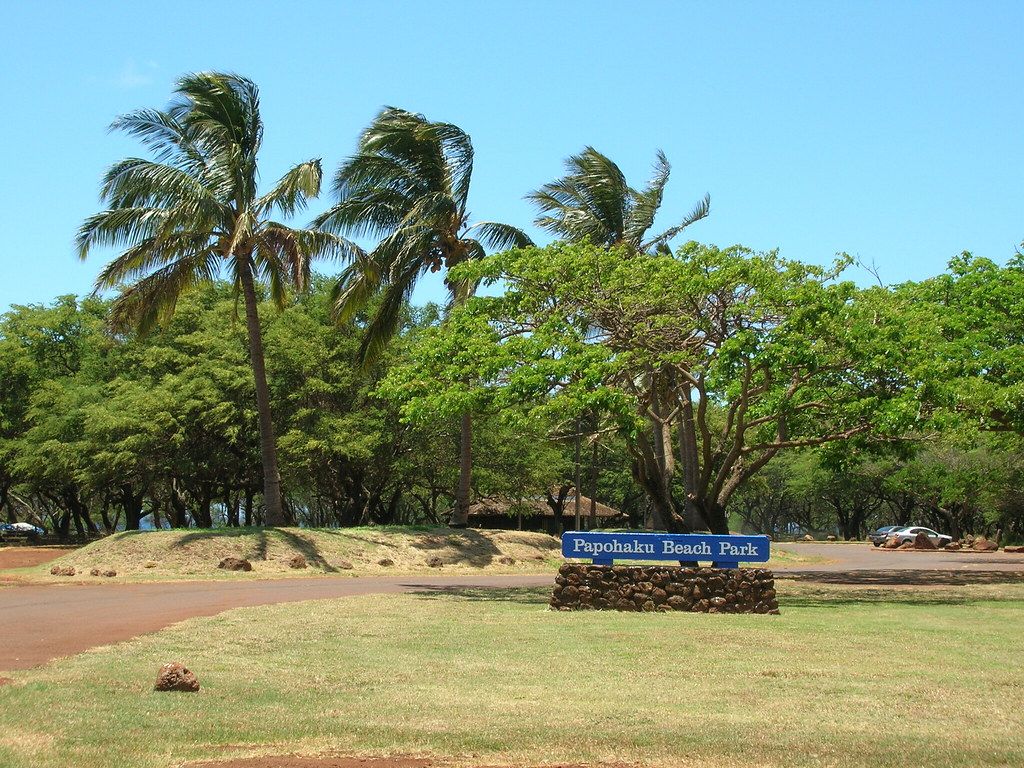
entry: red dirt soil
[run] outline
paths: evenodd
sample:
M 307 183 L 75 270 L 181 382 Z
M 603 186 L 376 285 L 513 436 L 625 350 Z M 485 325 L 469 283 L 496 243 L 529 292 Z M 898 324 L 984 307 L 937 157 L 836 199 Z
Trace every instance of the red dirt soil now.
M 390 758 L 328 757 L 274 756 L 233 759 L 222 761 L 207 761 L 185 764 L 182 768 L 445 768 L 446 763 L 420 758 L 394 757 Z M 583 765 L 558 764 L 544 766 L 544 768 L 589 768 Z M 623 765 L 606 765 L 602 768 L 628 768 Z
M 48 547 L 11 546 L 0 548 L 0 570 L 36 566 L 51 561 L 68 553 L 77 547 L 52 546 Z
M 292 756 L 277 756 L 234 759 L 222 761 L 207 761 L 195 763 L 187 763 L 183 768 L 441 768 L 429 760 L 409 758 L 304 757 Z

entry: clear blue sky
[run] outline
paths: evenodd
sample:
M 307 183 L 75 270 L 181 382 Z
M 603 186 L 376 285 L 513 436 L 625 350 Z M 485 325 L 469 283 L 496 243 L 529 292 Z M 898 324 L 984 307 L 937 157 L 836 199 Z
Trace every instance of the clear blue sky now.
M 1024 238 L 1024 2 L 751 3 L 490 1 L 486 2 L 96 2 L 7 3 L 0 41 L 4 113 L 0 126 L 3 243 L 0 247 L 0 308 L 88 290 L 103 256 L 80 265 L 71 248 L 78 222 L 97 209 L 98 180 L 109 163 L 141 151 L 133 142 L 105 131 L 114 116 L 137 107 L 165 105 L 176 77 L 186 71 L 221 69 L 242 73 L 260 84 L 266 129 L 262 175 L 269 182 L 294 161 L 320 156 L 330 173 L 354 147 L 358 133 L 385 103 L 461 125 L 473 138 L 477 156 L 471 203 L 475 216 L 528 226 L 534 214 L 521 196 L 560 174 L 564 157 L 590 143 L 617 161 L 635 185 L 646 181 L 656 148 L 665 150 L 674 166 L 661 224 L 669 225 L 707 191 L 712 194 L 712 215 L 688 233 L 700 241 L 781 249 L 784 255 L 823 264 L 843 250 L 876 264 L 887 281 L 921 278 L 939 272 L 950 257 L 965 249 L 1003 261 Z M 437 297 L 437 281 L 420 292 L 419 299 Z

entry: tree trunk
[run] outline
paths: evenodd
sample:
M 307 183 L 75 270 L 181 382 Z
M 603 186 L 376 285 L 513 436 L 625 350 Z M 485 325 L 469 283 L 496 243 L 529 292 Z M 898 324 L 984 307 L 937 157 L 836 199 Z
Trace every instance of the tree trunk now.
M 456 528 L 467 528 L 469 512 L 472 470 L 472 416 L 469 412 L 462 414 L 460 431 L 459 474 L 455 495 L 455 502 L 449 526 Z
M 134 493 L 132 487 L 128 484 L 123 484 L 120 489 L 120 503 L 125 515 L 125 530 L 139 530 L 141 519 L 143 515 L 142 503 L 144 494 L 140 491 L 138 494 Z
M 727 535 L 730 533 L 728 523 L 728 516 L 724 507 L 715 501 L 711 500 L 706 500 L 697 506 L 698 507 L 712 534 Z
M 264 489 L 264 502 L 266 509 L 265 522 L 266 526 L 281 526 L 287 524 L 281 498 L 281 485 L 276 453 L 276 444 L 271 416 L 270 397 L 266 374 L 262 337 L 258 314 L 254 280 L 248 259 L 240 259 L 238 269 L 244 299 L 250 358 L 254 376 L 260 434 Z
M 253 491 L 248 485 L 245 489 L 244 514 L 244 527 L 250 527 L 253 523 Z
M 0 485 L 0 510 L 6 510 L 7 523 L 14 523 L 18 522 L 16 514 L 14 509 L 14 505 L 10 503 L 9 494 L 10 485 L 6 483 Z

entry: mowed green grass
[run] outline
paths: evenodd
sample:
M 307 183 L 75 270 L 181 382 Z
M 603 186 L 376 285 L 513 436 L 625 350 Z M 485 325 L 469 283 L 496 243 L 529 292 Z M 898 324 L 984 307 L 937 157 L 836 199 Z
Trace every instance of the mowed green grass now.
M 190 620 L 162 632 L 15 674 L 15 684 L 0 688 L 0 765 L 11 768 L 170 768 L 188 760 L 259 754 L 424 754 L 455 765 L 537 765 L 554 761 L 631 763 L 656 766 L 1015 766 L 1024 764 L 1024 673 L 1022 655 L 1024 584 L 927 589 L 819 587 L 780 581 L 782 616 L 675 614 L 564 613 L 548 611 L 545 590 L 485 591 L 366 597 L 234 610 L 216 617 Z M 199 694 L 157 694 L 150 689 L 160 663 L 180 659 L 197 672 L 203 687 Z

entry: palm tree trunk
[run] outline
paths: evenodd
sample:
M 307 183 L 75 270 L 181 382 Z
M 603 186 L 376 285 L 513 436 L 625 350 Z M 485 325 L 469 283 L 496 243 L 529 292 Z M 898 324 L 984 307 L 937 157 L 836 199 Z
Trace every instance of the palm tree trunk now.
M 460 439 L 460 457 L 459 476 L 455 496 L 455 503 L 450 522 L 451 527 L 467 528 L 470 500 L 472 465 L 472 415 L 467 411 L 461 416 Z
M 276 454 L 276 445 L 271 414 L 269 390 L 266 374 L 262 338 L 253 277 L 250 264 L 247 260 L 240 264 L 238 271 L 244 299 L 250 358 L 254 376 L 259 424 L 264 485 L 264 500 L 266 508 L 265 525 L 270 526 L 281 526 L 287 524 L 282 505 L 279 471 Z

